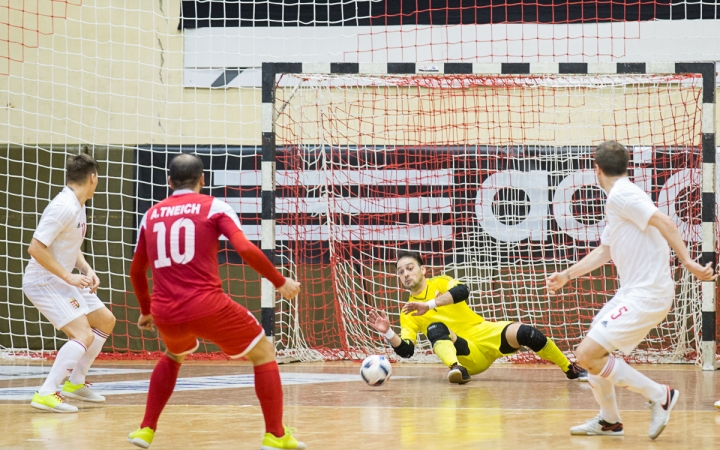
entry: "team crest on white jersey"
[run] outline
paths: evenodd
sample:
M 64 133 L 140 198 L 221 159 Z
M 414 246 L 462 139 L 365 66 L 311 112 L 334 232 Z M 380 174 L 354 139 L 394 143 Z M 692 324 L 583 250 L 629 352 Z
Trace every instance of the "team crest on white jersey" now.
M 74 299 L 75 298 L 70 298 L 69 302 L 71 306 L 75 309 L 79 309 L 80 306 L 78 300 Z

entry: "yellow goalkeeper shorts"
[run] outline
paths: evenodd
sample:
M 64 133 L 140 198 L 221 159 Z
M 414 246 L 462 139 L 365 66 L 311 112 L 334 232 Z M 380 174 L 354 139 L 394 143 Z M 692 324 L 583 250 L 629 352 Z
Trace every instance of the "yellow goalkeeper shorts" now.
M 458 362 L 467 369 L 470 375 L 474 375 L 483 372 L 488 369 L 495 360 L 505 355 L 500 351 L 501 343 L 501 337 L 503 329 L 515 322 L 507 321 L 492 322 L 490 321 L 484 321 L 459 336 L 466 340 L 470 351 L 469 355 L 463 356 L 458 355 Z

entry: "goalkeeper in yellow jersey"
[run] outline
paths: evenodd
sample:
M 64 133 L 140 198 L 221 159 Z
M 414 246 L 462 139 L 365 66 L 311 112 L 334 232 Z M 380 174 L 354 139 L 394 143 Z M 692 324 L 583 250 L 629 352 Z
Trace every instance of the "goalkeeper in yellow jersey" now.
M 371 311 L 368 317 L 370 325 L 386 337 L 398 356 L 409 359 L 413 354 L 418 332 L 422 332 L 432 344 L 434 353 L 450 368 L 448 379 L 451 383 L 464 384 L 471 380 L 470 376 L 486 371 L 497 358 L 517 352 L 522 345 L 534 351 L 539 357 L 552 362 L 562 369 L 568 378 L 587 382 L 587 372 L 579 366 L 570 362 L 554 343 L 534 327 L 510 321 L 489 322 L 474 312 L 465 301 L 469 298 L 469 289 L 449 276 L 425 277 L 426 271 L 422 258 L 418 252 L 405 251 L 398 254 L 397 271 L 402 285 L 410 291 L 410 302 L 404 306 L 400 318 L 401 336 L 395 334 L 384 311 Z

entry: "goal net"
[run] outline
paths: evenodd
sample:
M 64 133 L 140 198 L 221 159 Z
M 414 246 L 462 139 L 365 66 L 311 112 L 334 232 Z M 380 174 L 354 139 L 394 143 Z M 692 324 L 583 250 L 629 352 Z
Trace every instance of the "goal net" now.
M 163 348 L 158 335 L 137 330 L 138 306 L 128 276 L 139 219 L 151 204 L 168 196 L 167 163 L 181 151 L 200 155 L 206 168 L 206 192 L 227 201 L 239 214 L 247 237 L 264 248 L 273 245 L 276 266 L 302 283 L 302 293 L 295 299 L 268 306 L 257 275 L 227 246 L 220 247 L 221 276 L 228 295 L 254 313 L 274 338 L 279 355 L 306 361 L 363 357 L 371 352 L 392 355 L 392 350 L 365 322 L 371 308 L 386 309 L 397 332 L 399 309 L 408 296 L 397 285 L 395 262 L 397 249 L 421 250 L 432 274 L 447 274 L 470 285 L 470 306 L 487 319 L 520 321 L 536 326 L 571 353 L 588 328 L 591 319 L 617 288 L 616 270 L 611 264 L 571 283 L 556 297 L 544 291 L 544 276 L 578 260 L 596 246 L 602 227 L 604 195 L 596 186 L 592 168 L 592 151 L 599 142 L 615 138 L 631 150 L 630 175 L 677 224 L 695 258 L 715 250 L 703 241 L 705 179 L 703 160 L 714 118 L 706 112 L 704 81 L 699 74 L 532 75 L 414 74 L 409 75 L 347 75 L 284 73 L 262 88 L 262 109 L 256 104 L 256 122 L 263 121 L 263 148 L 239 139 L 213 139 L 207 127 L 199 137 L 213 146 L 159 138 L 156 145 L 151 132 L 126 145 L 91 144 L 94 127 L 77 144 L 37 138 L 50 144 L 25 144 L 22 136 L 13 138 L 0 158 L 2 245 L 0 263 L 4 297 L 0 298 L 0 357 L 48 355 L 66 341 L 21 293 L 22 275 L 29 259 L 26 250 L 44 207 L 63 187 L 66 155 L 87 152 L 100 162 L 100 184 L 88 208 L 88 231 L 83 250 L 102 281 L 98 294 L 119 320 L 102 356 L 117 358 L 155 358 Z M 674 309 L 631 357 L 640 362 L 695 362 L 706 337 L 714 360 L 714 328 L 703 334 L 703 299 L 714 309 L 714 299 L 673 259 L 673 273 L 678 283 Z M 263 179 L 265 150 L 274 154 L 274 239 L 263 239 L 267 197 Z M 238 106 L 208 115 L 206 122 L 221 126 L 243 115 Z M 195 358 L 219 358 L 218 348 L 203 341 Z M 416 361 L 434 361 L 426 341 L 420 338 Z M 533 354 L 521 351 L 512 361 L 533 361 Z M 451 64 L 436 64 L 425 69 L 449 72 Z M 123 142 L 120 132 L 111 141 Z
M 276 251 L 304 286 L 296 302 L 279 301 L 276 334 L 280 353 L 305 360 L 359 358 L 371 353 L 393 353 L 382 337 L 365 320 L 370 309 L 386 310 L 397 332 L 400 309 L 408 294 L 400 289 L 396 274 L 396 251 L 407 249 L 420 250 L 431 275 L 448 274 L 470 286 L 469 305 L 487 320 L 519 321 L 539 328 L 563 350 L 571 353 L 587 331 L 593 317 L 619 287 L 616 269 L 611 263 L 571 282 L 558 295 L 547 295 L 544 278 L 573 264 L 597 246 L 604 225 L 605 194 L 596 184 L 591 153 L 600 142 L 616 139 L 631 151 L 630 179 L 648 193 L 659 209 L 673 218 L 694 258 L 701 253 L 702 76 L 695 74 L 526 75 L 453 75 L 438 73 L 388 75 L 285 73 L 277 76 L 272 104 L 276 158 Z M 630 356 L 633 360 L 645 362 L 695 362 L 699 357 L 701 318 L 701 286 L 673 257 L 670 262 L 677 285 L 676 300 L 669 315 Z M 417 361 L 433 360 L 428 342 L 420 338 Z M 533 353 L 520 351 L 511 361 L 535 361 Z

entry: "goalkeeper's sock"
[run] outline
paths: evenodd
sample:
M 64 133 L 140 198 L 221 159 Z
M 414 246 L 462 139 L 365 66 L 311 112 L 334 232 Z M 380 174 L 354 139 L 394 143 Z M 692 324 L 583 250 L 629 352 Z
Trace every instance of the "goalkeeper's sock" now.
M 553 362 L 565 372 L 570 368 L 570 362 L 567 357 L 563 354 L 553 341 L 544 336 L 545 335 L 534 327 L 522 324 L 518 329 L 517 334 L 517 340 L 519 344 L 531 349 L 541 358 Z
M 567 357 L 564 355 L 553 341 L 547 338 L 547 343 L 541 350 L 535 353 L 541 358 L 552 362 L 562 369 L 564 373 L 569 369 L 571 364 Z
M 451 367 L 454 364 L 458 364 L 457 353 L 456 348 L 451 340 L 442 339 L 435 342 L 433 346 L 433 349 L 435 353 L 447 367 Z

